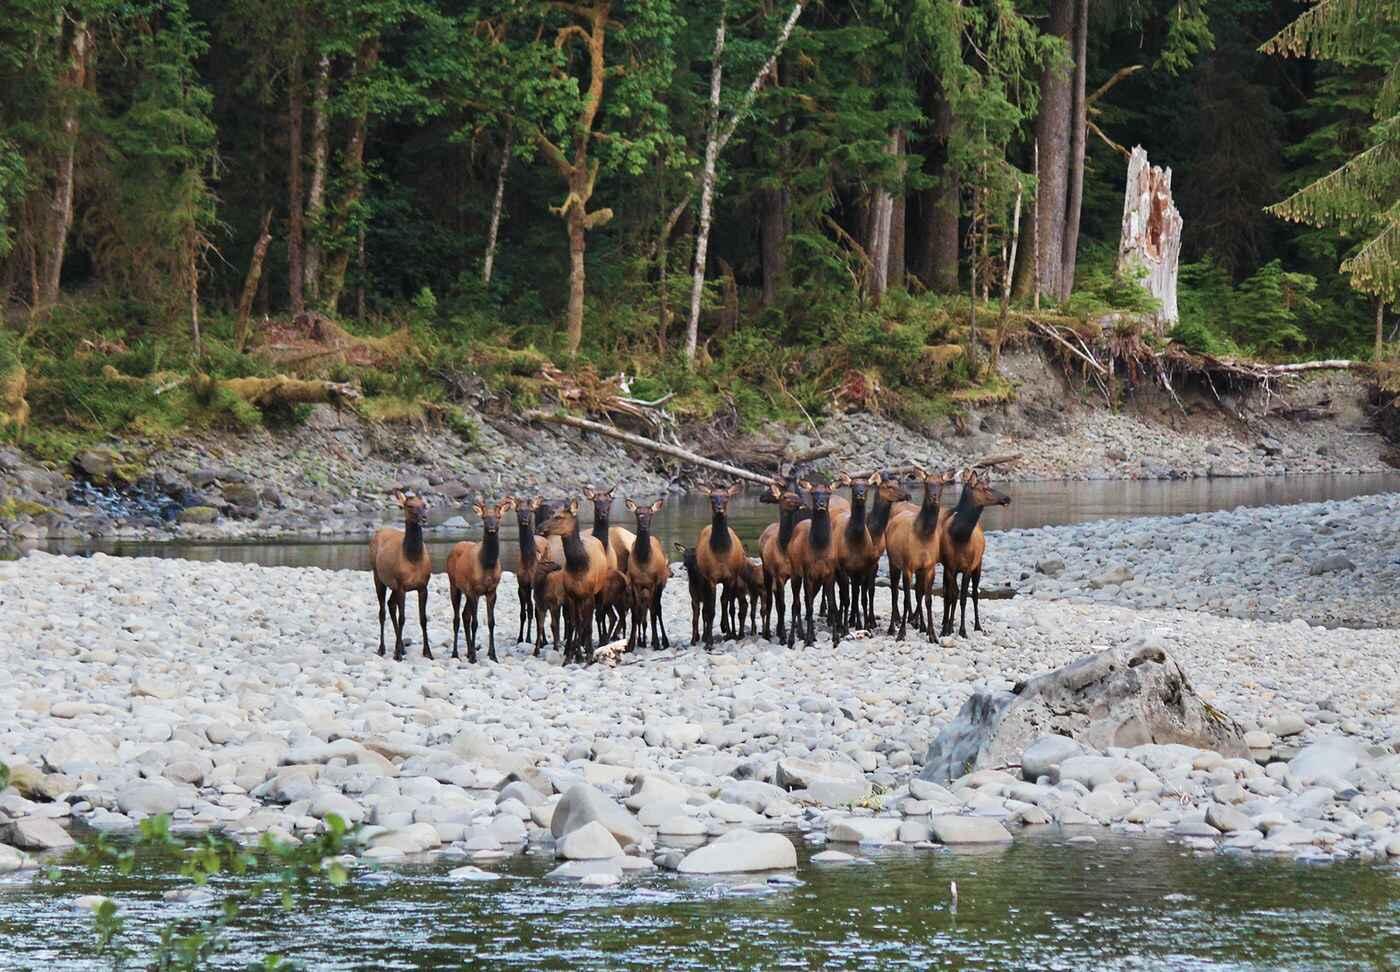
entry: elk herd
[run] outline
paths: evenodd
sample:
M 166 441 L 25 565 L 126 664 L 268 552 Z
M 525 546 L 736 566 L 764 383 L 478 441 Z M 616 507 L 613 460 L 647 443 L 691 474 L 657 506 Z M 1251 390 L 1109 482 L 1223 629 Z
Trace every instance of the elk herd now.
M 874 596 L 881 557 L 887 558 L 891 605 L 887 634 L 903 640 L 910 624 L 933 640 L 952 634 L 956 616 L 959 636 L 966 637 L 966 608 L 971 597 L 975 630 L 981 631 L 979 595 L 985 540 L 980 520 L 984 508 L 1011 502 L 974 469 L 929 473 L 915 465 L 911 476 L 923 489 L 917 503 L 896 473 L 843 474 L 828 485 L 788 476 L 770 483 L 760 499 L 777 506 L 777 519 L 762 532 L 753 558 L 728 520 L 728 508 L 740 485 L 705 490 L 712 517 L 691 548 L 676 542 L 691 594 L 691 642 L 713 648 L 717 612 L 720 637 L 743 638 L 747 631 L 772 639 L 774 613 L 779 643 L 815 645 L 818 614 L 830 628 L 833 648 L 851 631 L 877 627 Z M 501 523 L 514 512 L 519 546 L 517 642 L 533 642 L 536 657 L 546 645 L 546 620 L 555 650 L 562 648 L 565 662 L 594 660 L 595 646 L 627 636 L 626 649 L 670 647 L 660 605 L 672 568 L 662 542 L 652 533 L 652 521 L 665 499 L 646 504 L 624 500 L 636 530 L 611 524 L 615 489 L 583 488 L 583 497 L 593 504 L 592 525 L 585 531 L 579 523 L 579 498 L 550 502 L 540 498 L 507 497 L 493 506 L 479 497 L 471 508 L 484 527 L 482 540 L 456 543 L 446 563 L 453 613 L 453 658 L 459 658 L 458 640 L 465 640 L 468 662 L 476 663 L 480 601 L 485 601 L 487 655 L 495 662 L 495 605 L 501 576 Z M 380 655 L 385 655 L 385 609 L 393 627 L 396 660 L 403 659 L 407 595 L 416 591 L 424 657 L 432 658 L 427 635 L 427 594 L 432 562 L 423 535 L 428 504 L 419 496 L 393 494 L 404 515 L 404 529 L 380 528 L 370 540 L 370 557 L 379 610 Z M 942 618 L 933 622 L 934 583 L 942 569 Z M 944 491 L 960 481 L 961 491 L 954 505 L 943 506 Z

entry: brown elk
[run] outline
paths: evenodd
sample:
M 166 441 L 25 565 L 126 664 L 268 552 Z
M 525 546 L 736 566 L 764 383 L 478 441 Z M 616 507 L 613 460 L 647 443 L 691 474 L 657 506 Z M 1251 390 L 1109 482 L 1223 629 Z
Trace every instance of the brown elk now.
M 405 526 L 403 530 L 387 527 L 376 530 L 369 543 L 375 590 L 379 606 L 380 642 L 378 655 L 385 655 L 384 626 L 386 610 L 386 591 L 388 596 L 388 608 L 395 634 L 395 660 L 403 660 L 405 652 L 403 638 L 406 595 L 408 591 L 417 591 L 420 623 L 423 640 L 423 657 L 433 659 L 428 640 L 426 604 L 431 573 L 431 559 L 423 541 L 423 525 L 428 509 L 427 502 L 418 496 L 397 491 L 393 495 L 394 501 L 404 512 Z
M 851 488 L 851 505 L 848 513 L 832 515 L 836 544 L 841 611 L 847 624 L 854 627 L 868 627 L 872 625 L 865 595 L 866 578 L 877 568 L 883 549 L 883 529 L 871 529 L 866 507 L 867 490 L 872 486 L 878 487 L 883 480 L 877 471 L 867 479 L 854 480 L 845 472 L 837 479 L 836 486 Z
M 713 626 L 717 586 L 724 586 L 722 610 L 727 615 L 729 605 L 737 591 L 736 586 L 747 561 L 745 549 L 737 534 L 727 524 L 727 510 L 729 502 L 742 489 L 739 483 L 733 483 L 728 488 L 708 491 L 712 512 L 712 523 L 701 530 L 696 547 L 697 566 L 704 583 L 704 643 L 707 649 L 713 646 Z
M 628 645 L 629 652 L 639 645 L 646 648 L 648 641 L 647 623 L 650 618 L 652 644 L 656 649 L 669 648 L 669 640 L 665 631 L 661 607 L 661 597 L 671 572 L 662 544 L 651 534 L 651 520 L 664 506 L 664 498 L 659 498 L 652 505 L 644 506 L 629 498 L 625 500 L 625 507 L 634 514 L 637 529 L 628 562 L 627 577 L 632 588 L 633 604 L 632 627 Z
M 598 643 L 609 642 L 617 638 L 624 632 L 633 607 L 633 595 L 627 575 L 616 569 L 609 568 L 597 600 Z
M 944 573 L 944 595 L 942 633 L 946 636 L 951 635 L 954 609 L 960 606 L 959 637 L 967 637 L 965 619 L 969 588 L 974 605 L 974 631 L 981 631 L 978 593 L 986 537 L 979 521 L 983 508 L 1010 504 L 1010 497 L 992 488 L 989 482 L 969 468 L 964 475 L 962 491 L 957 504 L 944 521 L 941 532 L 940 557 Z
M 579 533 L 578 502 L 576 497 L 553 512 L 543 528 L 547 537 L 558 538 L 560 548 L 557 552 L 553 541 L 550 545 L 550 559 L 561 560 L 565 568 L 560 572 L 572 627 L 566 639 L 565 662 L 576 660 L 592 662 L 594 653 L 594 613 L 608 575 L 607 555 L 602 543 L 592 536 Z
M 814 601 L 818 590 L 822 591 L 829 606 L 834 609 L 837 605 L 835 587 L 837 571 L 836 544 L 833 533 L 829 504 L 831 493 L 829 486 L 802 481 L 799 486 L 810 495 L 811 517 L 797 524 L 789 543 L 787 553 L 792 569 L 791 585 L 794 599 L 803 596 L 807 627 L 805 645 L 815 645 Z M 831 622 L 833 649 L 839 644 L 844 622 L 838 610 L 829 612 Z M 788 630 L 788 646 L 793 647 L 798 626 L 795 622 Z
M 563 573 L 562 552 L 560 560 L 555 560 L 552 552 L 548 545 L 541 559 L 537 560 L 531 595 L 535 613 L 535 627 L 536 635 L 534 657 L 539 657 L 545 642 L 545 618 L 549 616 L 554 649 L 560 650 L 560 616 L 567 604 Z M 569 636 L 571 630 L 566 616 L 565 641 Z
M 475 663 L 479 600 L 485 598 L 488 629 L 488 656 L 492 662 L 498 661 L 494 648 L 494 608 L 501 574 L 499 531 L 501 517 L 514 509 L 514 500 L 508 498 L 493 508 L 478 497 L 471 510 L 483 521 L 483 538 L 480 542 L 464 541 L 455 544 L 449 553 L 446 566 L 453 611 L 453 645 L 452 658 L 458 658 L 458 638 L 460 629 L 465 626 L 469 663 Z
M 522 497 L 515 497 L 514 502 L 517 523 L 520 560 L 516 575 L 520 608 L 520 615 L 517 643 L 530 641 L 535 614 L 533 604 L 534 581 L 539 561 L 548 551 L 548 543 L 542 536 L 536 536 L 534 522 L 542 503 L 541 497 L 536 497 L 528 500 Z
M 771 484 L 767 493 L 779 506 L 779 519 L 764 530 L 759 539 L 759 544 L 766 585 L 771 597 L 765 602 L 763 635 L 766 640 L 771 638 L 770 620 L 772 604 L 776 601 L 777 615 L 777 634 L 779 642 L 786 642 L 785 621 L 785 588 L 793 574 L 787 551 L 803 505 L 795 480 L 791 489 L 777 482 Z M 800 602 L 795 599 L 793 605 L 793 624 L 799 624 Z
M 927 473 L 920 468 L 914 475 L 924 483 L 924 496 L 916 513 L 903 512 L 893 518 L 886 529 L 886 543 L 889 559 L 892 609 L 888 634 L 893 634 L 897 619 L 899 623 L 898 641 L 904 639 L 911 609 L 910 598 L 911 584 L 914 589 L 918 620 L 928 619 L 926 626 L 931 640 L 936 642 L 937 638 L 931 620 L 932 587 L 939 561 L 941 520 L 939 502 L 944 487 L 955 479 L 952 470 L 941 475 Z M 902 582 L 904 601 L 902 611 L 898 603 L 898 588 Z
M 758 634 L 758 618 L 761 607 L 766 618 L 770 601 L 770 596 L 761 559 L 747 558 L 736 584 L 736 595 L 730 606 L 737 609 L 729 620 L 729 628 L 734 637 L 742 639 L 745 635 L 746 619 L 750 630 Z
M 910 494 L 894 473 L 883 472 L 867 520 L 867 529 L 877 548 L 876 559 L 864 579 L 865 612 L 867 625 L 874 627 L 878 622 L 875 611 L 874 596 L 878 574 L 878 560 L 885 553 L 887 532 L 895 504 L 909 500 Z

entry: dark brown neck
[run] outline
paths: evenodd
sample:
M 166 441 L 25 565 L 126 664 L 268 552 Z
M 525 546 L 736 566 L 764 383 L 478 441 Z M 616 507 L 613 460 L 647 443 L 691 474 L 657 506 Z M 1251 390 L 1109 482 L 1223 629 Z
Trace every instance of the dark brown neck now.
M 479 555 L 481 566 L 489 571 L 499 563 L 499 532 L 488 532 L 484 536 Z
M 536 546 L 534 540 L 534 534 L 528 523 L 519 525 L 518 535 L 521 565 L 528 570 L 536 561 Z
M 637 525 L 636 539 L 632 547 L 631 558 L 639 563 L 648 563 L 652 554 L 651 543 L 650 524 L 644 525 L 639 521 Z
M 423 552 L 423 535 L 421 522 L 416 519 L 406 521 L 403 543 L 403 552 L 409 560 L 417 561 Z
M 712 517 L 711 532 L 709 539 L 710 548 L 717 554 L 722 554 L 728 551 L 731 545 L 731 539 L 729 529 L 727 525 L 727 517 L 725 513 L 715 512 Z

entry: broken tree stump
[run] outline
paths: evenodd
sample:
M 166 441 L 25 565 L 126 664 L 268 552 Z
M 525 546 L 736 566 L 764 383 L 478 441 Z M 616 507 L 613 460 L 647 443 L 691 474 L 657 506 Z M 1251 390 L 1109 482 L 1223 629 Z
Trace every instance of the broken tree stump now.
M 1134 146 L 1129 160 L 1117 271 L 1120 276 L 1143 276 L 1142 283 L 1160 305 L 1154 317 L 1158 334 L 1163 333 L 1178 321 L 1177 296 L 1178 265 L 1183 221 L 1172 200 L 1171 169 L 1151 165 L 1142 146 Z

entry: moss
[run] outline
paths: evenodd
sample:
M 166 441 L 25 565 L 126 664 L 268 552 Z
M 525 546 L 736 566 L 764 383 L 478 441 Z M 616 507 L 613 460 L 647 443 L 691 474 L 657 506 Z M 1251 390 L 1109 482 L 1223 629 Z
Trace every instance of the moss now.
M 10 497 L 0 500 L 0 520 L 7 521 L 13 521 L 23 516 L 32 517 L 55 512 L 49 507 L 36 502 Z

